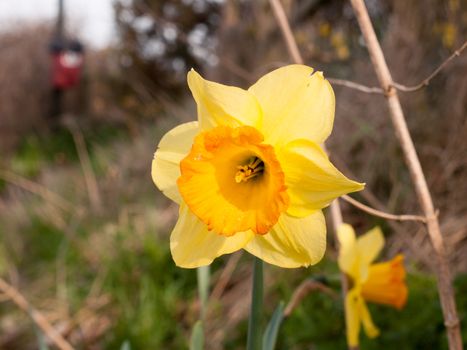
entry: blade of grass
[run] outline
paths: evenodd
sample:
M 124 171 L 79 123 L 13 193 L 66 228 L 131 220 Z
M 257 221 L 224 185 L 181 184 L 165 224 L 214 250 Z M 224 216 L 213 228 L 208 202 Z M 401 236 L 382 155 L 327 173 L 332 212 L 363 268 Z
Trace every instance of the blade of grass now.
M 203 325 L 201 320 L 198 320 L 195 324 L 193 328 L 192 333 L 190 340 L 190 350 L 203 350 L 204 348 L 204 336 Z
M 263 350 L 274 350 L 276 345 L 277 337 L 280 327 L 284 318 L 284 303 L 285 302 L 281 301 L 275 310 L 272 316 L 264 333 L 263 338 Z
M 121 344 L 120 350 L 131 350 L 131 346 L 129 341 L 127 340 L 125 340 L 122 345 Z

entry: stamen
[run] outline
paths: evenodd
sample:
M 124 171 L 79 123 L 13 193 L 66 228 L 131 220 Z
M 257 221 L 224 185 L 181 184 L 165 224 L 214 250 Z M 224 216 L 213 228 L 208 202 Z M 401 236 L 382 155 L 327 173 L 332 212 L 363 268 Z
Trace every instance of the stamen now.
M 259 158 L 257 157 L 252 157 L 247 165 L 243 165 L 237 166 L 238 171 L 237 172 L 235 176 L 235 179 L 236 183 L 245 182 L 257 176 L 262 174 L 264 170 L 264 165 L 263 161 Z
M 250 161 L 249 165 L 251 168 L 255 168 L 262 163 L 262 160 L 261 159 L 257 157 L 253 157 Z

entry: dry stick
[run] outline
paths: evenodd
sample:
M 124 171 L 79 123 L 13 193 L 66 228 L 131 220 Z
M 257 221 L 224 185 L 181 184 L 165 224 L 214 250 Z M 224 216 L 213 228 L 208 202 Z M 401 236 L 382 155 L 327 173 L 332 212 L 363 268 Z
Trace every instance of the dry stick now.
M 51 203 L 57 207 L 69 213 L 74 211 L 74 205 L 70 202 L 64 198 L 53 192 L 46 187 L 22 177 L 10 171 L 0 169 L 0 178 L 7 182 L 22 188 L 41 197 L 45 200 Z
M 467 46 L 467 41 L 466 41 L 445 60 L 426 78 L 419 83 L 415 85 L 411 86 L 407 86 L 393 81 L 390 85 L 391 86 L 403 92 L 413 92 L 421 89 L 429 85 L 430 81 L 437 75 L 439 74 L 446 65 L 455 58 L 461 55 L 461 54 Z M 379 87 L 369 87 L 361 84 L 346 80 L 333 78 L 327 79 L 333 84 L 342 86 L 357 90 L 365 93 L 374 94 L 385 94 L 385 90 Z
M 102 204 L 98 186 L 95 174 L 92 168 L 90 159 L 89 154 L 86 147 L 83 135 L 79 127 L 75 122 L 70 122 L 69 129 L 72 134 L 76 147 L 84 176 L 88 194 L 93 210 L 100 212 L 102 208 Z
M 329 82 L 330 82 L 335 85 L 338 85 L 346 87 L 370 94 L 384 94 L 384 90 L 378 87 L 369 87 L 361 84 L 346 80 L 334 78 L 328 78 Z
M 385 90 L 391 118 L 398 139 L 402 147 L 406 162 L 412 178 L 420 204 L 427 219 L 427 229 L 433 245 L 437 261 L 437 270 L 438 286 L 450 350 L 459 350 L 463 348 L 460 330 L 460 324 L 457 312 L 452 283 L 451 273 L 446 258 L 446 253 L 442 236 L 432 200 L 423 171 L 413 144 L 396 90 L 392 86 L 393 82 L 380 45 L 375 33 L 363 0 L 350 0 L 367 45 L 371 60 L 382 88 Z
M 441 72 L 444 67 L 452 60 L 460 55 L 467 46 L 467 40 L 463 45 L 444 61 L 426 78 L 418 84 L 413 86 L 407 86 L 396 82 L 392 82 L 391 86 L 403 92 L 413 92 L 429 85 L 430 81 Z M 372 87 L 344 79 L 334 78 L 328 78 L 328 81 L 334 85 L 337 85 L 345 87 L 369 94 L 385 94 L 385 91 L 379 87 Z M 225 68 L 238 76 L 248 82 L 252 81 L 250 74 L 250 72 L 241 67 L 234 62 L 226 59 L 225 59 L 219 63 L 225 67 Z M 291 56 L 294 60 L 296 55 L 300 60 L 295 62 L 300 63 L 303 61 L 300 55 L 295 49 L 289 50 Z M 275 68 L 284 65 L 284 62 L 275 62 L 269 65 Z M 266 67 L 262 67 L 263 71 Z M 291 47 L 294 47 L 293 43 Z
M 269 0 L 270 3 L 277 21 L 279 25 L 288 49 L 290 55 L 295 63 L 303 63 L 303 59 L 300 54 L 297 44 L 295 40 L 288 21 L 284 10 L 279 0 Z M 336 245 L 338 245 L 337 232 L 338 228 L 342 225 L 343 221 L 342 214 L 338 199 L 337 199 L 332 202 L 330 207 Z M 344 273 L 341 273 L 342 298 L 345 299 L 348 289 L 348 280 Z M 358 350 L 355 348 L 351 350 Z
M 341 198 L 356 207 L 372 215 L 386 219 L 390 220 L 401 221 L 417 221 L 425 223 L 428 221 L 425 217 L 417 215 L 397 215 L 388 213 L 378 210 L 366 205 L 361 203 L 358 201 L 347 195 L 343 195 Z
M 334 78 L 328 78 L 328 81 L 333 84 L 342 86 L 370 94 L 384 94 L 384 92 L 381 88 L 377 87 L 370 87 L 351 81 L 342 79 Z M 234 62 L 227 59 L 228 58 L 223 58 L 220 63 L 222 65 L 228 70 L 239 77 L 250 83 L 255 80 L 251 76 L 250 72 L 238 65 Z M 286 64 L 285 62 L 274 62 L 272 63 L 261 67 L 260 71 L 266 71 L 270 68 L 277 68 L 282 66 Z M 292 51 L 288 51 L 294 60 L 294 56 L 297 55 L 295 49 L 292 49 L 294 53 L 292 55 Z M 301 60 L 294 62 L 300 63 L 303 61 L 299 53 L 297 57 Z M 258 70 L 255 70 L 255 76 L 258 72 Z M 294 47 L 293 43 L 291 47 Z
M 284 317 L 288 317 L 292 312 L 307 295 L 315 291 L 319 291 L 327 294 L 332 297 L 336 297 L 336 293 L 332 289 L 321 283 L 317 281 L 311 280 L 306 280 L 299 285 L 299 286 L 294 292 L 291 298 L 284 311 Z
M 334 238 L 336 246 L 337 252 L 340 249 L 339 242 L 337 235 L 337 232 L 340 226 L 342 225 L 343 221 L 342 213 L 338 199 L 337 199 L 332 202 L 330 207 L 333 226 Z M 344 302 L 349 288 L 349 282 L 345 273 L 341 272 L 340 275 L 342 291 L 342 298 Z M 354 348 L 355 350 L 359 348 Z M 345 310 L 344 308 L 344 312 L 346 312 Z
M 293 62 L 299 64 L 303 64 L 303 59 L 301 55 L 289 24 L 288 20 L 283 7 L 279 0 L 269 0 L 270 4 L 272 8 L 277 21 L 279 25 L 290 56 L 291 56 Z
M 452 60 L 460 55 L 467 46 L 467 41 L 465 41 L 462 46 L 458 49 L 450 56 L 437 67 L 428 77 L 418 84 L 413 86 L 407 86 L 394 82 L 393 81 L 390 85 L 401 91 L 406 92 L 411 92 L 416 91 L 424 87 L 428 86 L 430 81 Z
M 270 3 L 277 21 L 279 25 L 288 49 L 290 55 L 294 62 L 299 64 L 303 64 L 303 59 L 300 53 L 292 32 L 284 10 L 282 5 L 279 0 L 269 0 Z M 335 233 L 338 228 L 343 222 L 342 215 L 338 199 L 335 199 L 331 204 L 331 211 L 334 229 Z
M 29 303 L 15 288 L 10 285 L 4 280 L 0 277 L 0 290 L 10 299 L 21 309 L 28 314 L 37 325 L 44 333 L 59 349 L 64 350 L 73 350 L 73 348 L 54 328 L 40 312 L 32 307 Z
M 213 290 L 210 296 L 209 295 L 210 300 L 215 300 L 219 299 L 222 295 L 230 280 L 234 271 L 237 266 L 240 259 L 242 255 L 242 250 L 231 255 L 225 267 L 224 267 L 216 285 Z
M 2 292 L 1 294 L 0 292 L 0 303 L 6 301 L 10 300 L 10 299 L 6 294 Z

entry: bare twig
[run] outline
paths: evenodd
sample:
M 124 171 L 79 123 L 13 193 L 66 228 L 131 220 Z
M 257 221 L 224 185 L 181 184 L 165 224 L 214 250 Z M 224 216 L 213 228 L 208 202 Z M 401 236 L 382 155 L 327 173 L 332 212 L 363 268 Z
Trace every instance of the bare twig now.
M 343 223 L 342 211 L 339 203 L 339 199 L 337 199 L 332 202 L 330 206 L 331 214 L 335 244 L 337 252 L 340 249 L 337 234 L 339 228 Z M 349 285 L 347 277 L 342 271 L 340 274 L 342 294 L 342 299 L 345 300 L 347 293 L 349 289 Z
M 4 293 L 0 293 L 0 303 L 3 302 L 10 300 L 10 298 Z
M 423 88 L 429 85 L 430 81 L 436 76 L 455 58 L 461 55 L 461 54 L 467 47 L 467 41 L 466 41 L 445 60 L 426 78 L 419 83 L 415 85 L 411 86 L 407 86 L 396 82 L 392 82 L 389 86 L 393 87 L 398 90 L 404 92 L 414 92 Z M 385 90 L 379 87 L 370 87 L 357 83 L 347 80 L 340 79 L 334 78 L 327 78 L 332 84 L 346 87 L 360 91 L 365 93 L 374 94 L 385 94 Z
M 395 82 L 393 82 L 389 85 L 403 92 L 413 92 L 421 89 L 429 85 L 430 81 L 444 69 L 448 64 L 451 61 L 455 58 L 461 55 L 461 54 L 467 46 L 467 40 L 463 45 L 444 61 L 426 78 L 418 84 L 412 86 L 408 86 Z M 385 94 L 385 90 L 380 87 L 372 87 L 368 86 L 348 80 L 336 78 L 328 78 L 328 81 L 334 85 L 337 85 L 356 90 L 364 93 L 373 94 Z M 295 62 L 302 63 L 303 61 L 297 47 L 291 42 L 287 41 L 287 44 L 290 49 L 290 54 Z M 233 67 L 227 67 L 232 71 L 241 77 L 247 80 L 252 80 L 248 78 L 248 72 L 237 66 Z M 283 32 L 284 38 L 288 39 L 292 33 L 290 30 L 285 29 Z M 300 56 L 300 61 L 295 59 Z M 272 0 L 275 3 L 279 0 Z M 280 23 L 284 23 L 282 19 Z
M 335 85 L 338 85 L 357 90 L 365 93 L 372 94 L 384 94 L 384 92 L 381 88 L 377 87 L 369 87 L 361 84 L 346 80 L 334 78 L 328 78 L 329 82 Z
M 284 10 L 279 0 L 269 0 L 280 27 L 290 55 L 292 59 L 295 63 L 302 63 L 304 62 L 294 38 Z M 407 86 L 394 82 L 389 85 L 401 91 L 408 92 L 416 91 L 428 85 L 431 79 L 432 79 L 452 60 L 460 55 L 467 46 L 467 41 L 439 66 L 425 79 L 419 84 L 412 86 Z M 334 85 L 338 85 L 357 90 L 361 92 L 372 94 L 384 94 L 385 90 L 379 87 L 370 87 L 347 80 L 334 78 L 327 79 Z
M 356 207 L 372 215 L 380 217 L 385 219 L 399 221 L 418 221 L 424 223 L 428 222 L 425 217 L 417 215 L 397 215 L 388 213 L 378 210 L 366 205 L 361 203 L 358 201 L 347 195 L 343 195 L 341 198 Z
M 218 300 L 222 295 L 225 289 L 229 282 L 234 271 L 237 266 L 240 259 L 242 255 L 242 251 L 240 251 L 235 253 L 230 256 L 228 261 L 219 278 L 218 277 L 218 281 L 209 297 L 210 300 Z
M 372 94 L 384 94 L 384 92 L 381 88 L 377 87 L 371 87 L 351 81 L 342 79 L 334 78 L 327 78 L 329 82 L 335 85 L 343 86 L 349 88 L 362 92 Z M 245 81 L 250 83 L 254 81 L 254 78 L 249 71 L 246 70 L 234 62 L 227 59 L 228 58 L 223 58 L 219 63 L 225 68 Z M 277 68 L 283 66 L 287 64 L 286 62 L 272 62 L 264 66 L 260 67 L 260 69 L 255 70 L 254 75 L 262 75 L 271 69 Z M 294 44 L 290 44 L 289 43 L 290 47 L 294 47 Z M 299 52 L 297 57 L 301 57 Z M 294 55 L 297 55 L 295 52 Z
M 292 34 L 292 32 L 284 10 L 279 0 L 269 0 L 275 16 L 287 45 L 290 55 L 296 63 L 303 63 L 303 59 L 301 55 L 296 42 Z M 338 228 L 343 224 L 343 220 L 338 198 L 332 202 L 330 207 L 336 245 L 338 245 L 337 232 Z M 341 278 L 342 296 L 344 301 L 348 290 L 348 282 L 344 273 L 339 274 Z M 325 146 L 323 145 L 326 152 L 327 153 Z M 297 289 L 295 293 L 299 293 Z M 357 350 L 356 348 L 351 350 Z
M 409 169 L 415 187 L 419 202 L 427 219 L 427 229 L 433 245 L 437 262 L 438 289 L 445 322 L 450 350 L 458 350 L 463 349 L 460 327 L 453 290 L 451 273 L 447 261 L 444 243 L 428 186 L 410 134 L 407 125 L 396 89 L 392 86 L 393 80 L 367 11 L 364 0 L 350 0 L 358 21 L 361 30 L 366 42 L 369 54 L 381 86 L 385 91 L 391 117 L 397 136 L 402 147 L 407 165 Z
M 99 189 L 94 171 L 93 171 L 89 155 L 84 139 L 83 135 L 79 127 L 74 120 L 70 119 L 68 126 L 69 129 L 72 134 L 76 147 L 83 172 L 88 194 L 93 210 L 100 212 L 102 208 L 102 203 L 100 195 Z
M 332 289 L 321 283 L 317 281 L 311 280 L 305 280 L 296 288 L 291 298 L 284 311 L 284 317 L 288 317 L 293 311 L 307 295 L 313 292 L 318 291 L 329 295 L 334 298 L 336 298 L 336 293 Z
M 286 15 L 283 7 L 279 0 L 268 0 L 272 8 L 277 21 L 279 25 L 287 47 L 289 53 L 292 59 L 296 63 L 301 64 L 305 63 L 301 55 L 291 29 Z
M 0 169 L 0 178 L 7 182 L 22 188 L 41 197 L 45 200 L 49 202 L 63 210 L 69 213 L 73 212 L 75 209 L 73 204 L 64 198 L 53 192 L 46 187 L 22 177 L 10 171 Z
M 219 62 L 222 66 L 235 75 L 246 81 L 250 83 L 253 79 L 253 78 L 250 72 L 242 67 L 238 64 L 227 57 L 222 57 Z
M 0 277 L 0 290 L 21 309 L 28 314 L 31 318 L 44 333 L 59 349 L 64 350 L 73 350 L 73 347 L 61 336 L 41 313 L 37 310 L 33 308 L 30 304 L 20 293 L 20 292 L 13 287 Z
M 424 87 L 428 86 L 430 82 L 435 76 L 439 74 L 442 69 L 452 60 L 460 55 L 467 46 L 467 41 L 465 41 L 462 46 L 458 49 L 437 67 L 430 75 L 417 85 L 411 86 L 407 86 L 394 82 L 393 81 L 390 85 L 401 91 L 406 92 L 411 92 L 416 91 Z

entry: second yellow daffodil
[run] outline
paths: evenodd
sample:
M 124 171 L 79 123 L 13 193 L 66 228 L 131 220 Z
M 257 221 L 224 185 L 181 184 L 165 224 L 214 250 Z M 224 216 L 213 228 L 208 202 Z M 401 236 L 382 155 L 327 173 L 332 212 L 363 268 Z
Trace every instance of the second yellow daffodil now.
M 402 308 L 406 303 L 408 291 L 405 282 L 405 270 L 403 264 L 403 255 L 398 255 L 388 262 L 372 264 L 384 246 L 384 237 L 381 230 L 377 227 L 356 238 L 353 228 L 347 224 L 343 224 L 338 230 L 338 238 L 340 245 L 338 262 L 340 269 L 349 277 L 350 287 L 345 300 L 347 339 L 349 346 L 353 347 L 358 345 L 358 341 L 361 323 L 367 335 L 371 338 L 378 336 L 379 332 L 373 322 L 365 301 L 373 302 L 388 305 L 397 308 Z

